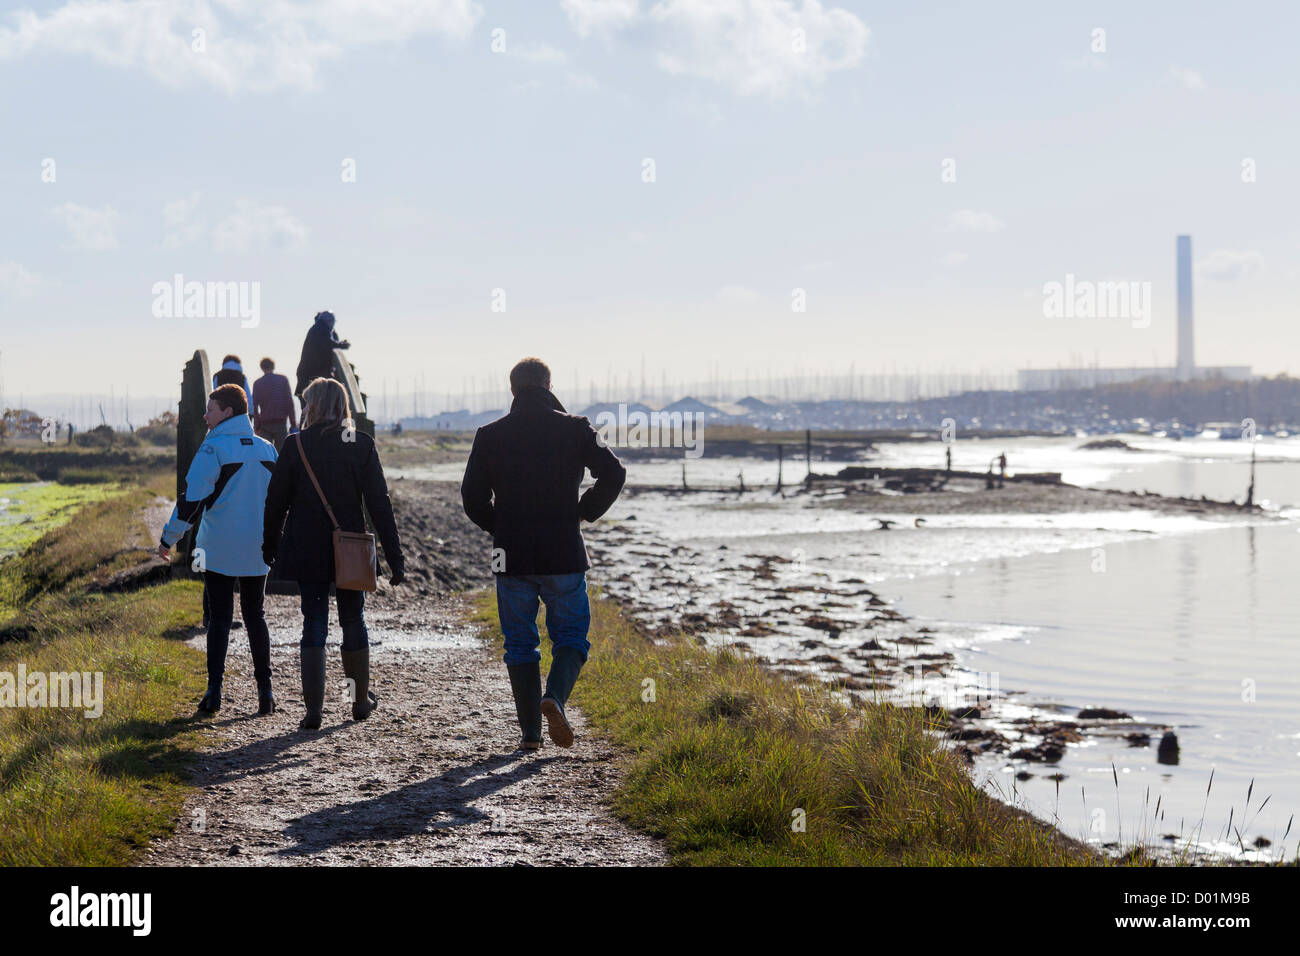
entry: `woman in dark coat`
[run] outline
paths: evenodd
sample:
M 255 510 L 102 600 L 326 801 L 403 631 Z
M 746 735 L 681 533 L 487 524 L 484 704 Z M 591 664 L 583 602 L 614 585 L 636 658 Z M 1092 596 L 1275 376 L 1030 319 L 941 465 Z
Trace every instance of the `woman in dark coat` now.
M 381 463 L 373 438 L 354 429 L 347 394 L 339 381 L 318 378 L 305 389 L 302 431 L 286 440 L 267 489 L 264 523 L 263 552 L 268 564 L 274 563 L 281 577 L 298 581 L 304 618 L 301 645 L 301 674 L 306 715 L 300 726 L 304 729 L 320 728 L 325 689 L 325 647 L 328 630 L 328 594 L 334 577 L 332 533 L 334 528 L 302 462 L 304 453 L 343 531 L 366 532 L 365 510 L 369 513 L 391 573 L 390 582 L 397 586 L 404 578 L 404 561 Z M 354 682 L 353 718 L 365 719 L 378 703 L 369 689 L 368 635 L 364 619 L 364 591 L 336 589 L 336 600 L 342 632 L 342 661 L 345 675 Z

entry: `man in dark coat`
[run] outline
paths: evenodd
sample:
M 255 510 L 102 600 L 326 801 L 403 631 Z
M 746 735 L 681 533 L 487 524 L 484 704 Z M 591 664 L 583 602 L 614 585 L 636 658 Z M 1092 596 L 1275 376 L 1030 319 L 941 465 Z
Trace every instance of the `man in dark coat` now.
M 335 317 L 331 312 L 323 311 L 317 314 L 305 338 L 296 374 L 296 385 L 294 393 L 301 401 L 303 391 L 317 377 L 331 378 L 333 370 L 333 349 L 350 349 L 350 341 L 340 340 L 335 329 Z
M 616 501 L 627 472 L 612 451 L 602 445 L 587 418 L 568 415 L 550 390 L 550 369 L 536 357 L 519 361 L 510 374 L 513 402 L 509 414 L 477 430 L 461 487 L 464 512 L 481 528 L 493 535 L 492 569 L 496 576 L 498 612 L 505 641 L 505 657 L 522 733 L 521 749 L 534 750 L 541 746 L 541 717 L 546 716 L 550 738 L 562 748 L 573 745 L 573 732 L 563 710 L 591 646 L 587 638 L 591 618 L 584 575 L 590 565 L 579 521 L 596 521 Z M 547 606 L 547 629 L 552 642 L 552 662 L 543 696 L 540 679 L 539 633 L 535 622 L 540 600 Z M 590 471 L 596 483 L 579 496 L 585 469 Z

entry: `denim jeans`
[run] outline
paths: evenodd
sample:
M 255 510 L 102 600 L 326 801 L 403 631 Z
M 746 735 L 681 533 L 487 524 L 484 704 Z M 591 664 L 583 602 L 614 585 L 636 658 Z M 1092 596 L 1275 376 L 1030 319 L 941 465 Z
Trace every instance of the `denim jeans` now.
M 300 581 L 299 586 L 304 619 L 301 643 L 301 647 L 325 647 L 329 628 L 329 582 Z M 343 650 L 348 651 L 360 650 L 368 647 L 368 634 L 364 619 L 364 591 L 336 589 L 335 596 L 343 638 Z
M 591 645 L 587 639 L 590 622 L 590 612 L 584 572 L 567 574 L 547 575 L 515 575 L 497 574 L 496 581 L 498 612 L 505 643 L 504 661 L 508 665 L 533 663 L 540 660 L 540 637 L 536 621 L 540 601 L 546 605 L 546 625 L 553 648 L 565 646 L 580 650 L 584 663 Z
M 222 682 L 230 632 L 233 619 L 234 591 L 238 583 L 241 612 L 249 642 L 254 668 L 254 675 L 259 687 L 269 686 L 271 676 L 269 642 L 269 631 L 264 615 L 264 600 L 265 576 L 234 577 L 208 571 L 204 574 L 205 594 L 209 607 L 209 621 L 207 635 L 207 666 L 209 683 L 214 685 Z

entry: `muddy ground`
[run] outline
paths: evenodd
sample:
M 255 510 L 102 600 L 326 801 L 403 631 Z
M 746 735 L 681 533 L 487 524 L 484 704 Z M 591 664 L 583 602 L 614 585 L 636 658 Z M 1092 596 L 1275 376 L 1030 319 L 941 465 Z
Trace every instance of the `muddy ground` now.
M 1240 518 L 1245 510 L 1234 503 L 1105 489 L 1086 488 L 1068 484 L 1043 484 L 1009 481 L 1002 487 L 987 488 L 984 479 L 952 478 L 940 490 L 919 489 L 911 493 L 899 493 L 885 487 L 882 481 L 844 481 L 833 479 L 812 482 L 808 488 L 800 486 L 795 493 L 808 496 L 819 506 L 882 514 L 1048 514 L 1082 512 L 1139 510 L 1167 515 L 1194 515 L 1203 519 Z M 1260 509 L 1254 507 L 1250 513 L 1261 515 Z
M 776 506 L 807 508 L 810 523 L 823 511 L 845 510 L 878 518 L 885 525 L 910 529 L 924 516 L 968 513 L 1034 515 L 1128 511 L 1220 521 L 1274 520 L 1270 515 L 1229 503 L 1090 489 L 1055 483 L 1008 482 L 1003 488 L 986 489 L 984 479 L 952 478 L 942 489 L 926 487 L 907 494 L 885 488 L 883 480 L 824 480 L 786 490 L 787 503 L 774 498 L 770 489 L 740 496 L 709 492 L 686 493 L 630 488 L 615 510 L 621 516 L 589 528 L 586 538 L 597 569 L 592 576 L 651 633 L 687 632 L 703 643 L 755 654 L 768 669 L 796 680 L 823 679 L 858 704 L 883 697 L 913 705 L 947 703 L 945 734 L 954 750 L 972 764 L 983 755 L 1002 755 L 1022 780 L 1041 775 L 1059 782 L 1067 778 L 1056 770 L 1068 746 L 1107 736 L 1156 754 L 1171 726 L 1139 721 L 1120 711 L 1061 705 L 1027 717 L 1002 718 L 1000 703 L 962 677 L 953 652 L 936 647 L 942 636 L 893 609 L 887 596 L 861 578 L 829 573 L 816 563 L 793 560 L 793 553 L 755 553 L 744 537 L 722 543 L 661 538 L 647 523 L 632 519 L 637 500 L 670 498 L 694 509 L 753 510 L 756 522 Z M 1018 688 L 1004 688 L 999 694 L 1017 704 L 1027 700 Z M 874 529 L 862 534 L 864 553 L 877 533 Z
M 337 618 L 332 619 L 324 726 L 317 733 L 296 730 L 303 711 L 296 650 L 302 621 L 294 596 L 267 596 L 274 688 L 281 710 L 269 718 L 254 717 L 257 704 L 245 631 L 232 631 L 222 711 L 209 720 L 219 734 L 195 767 L 198 792 L 186 802 L 174 836 L 149 848 L 144 863 L 155 865 L 543 865 L 658 865 L 667 861 L 662 845 L 615 820 L 607 803 L 620 778 L 620 763 L 607 743 L 588 733 L 581 712 L 569 708 L 579 741 L 566 751 L 547 742 L 535 755 L 514 751 L 519 735 L 505 667 L 468 621 L 468 601 L 449 592 L 487 582 L 488 539 L 464 518 L 454 484 L 394 481 L 395 507 L 407 552 L 409 583 L 392 589 L 385 580 L 366 608 L 372 646 L 372 685 L 381 705 L 366 721 L 354 722 L 344 695 Z M 206 639 L 198 630 L 188 643 L 202 651 Z

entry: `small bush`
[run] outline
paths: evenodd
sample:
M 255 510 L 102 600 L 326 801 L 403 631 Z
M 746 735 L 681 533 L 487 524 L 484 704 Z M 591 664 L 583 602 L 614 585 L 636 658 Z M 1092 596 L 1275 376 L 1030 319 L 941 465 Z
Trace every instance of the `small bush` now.
M 75 435 L 73 440 L 79 447 L 96 448 L 135 447 L 141 444 L 140 439 L 132 432 L 118 432 L 107 425 L 101 425 Z
M 149 424 L 136 430 L 135 435 L 142 441 L 148 444 L 161 447 L 174 446 L 177 440 L 177 430 L 175 426 Z
M 93 484 L 110 483 L 118 480 L 118 476 L 109 470 L 105 469 L 71 467 L 60 469 L 57 474 L 56 481 L 61 484 Z

